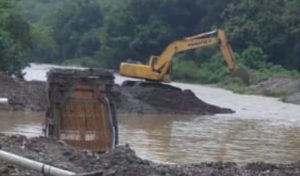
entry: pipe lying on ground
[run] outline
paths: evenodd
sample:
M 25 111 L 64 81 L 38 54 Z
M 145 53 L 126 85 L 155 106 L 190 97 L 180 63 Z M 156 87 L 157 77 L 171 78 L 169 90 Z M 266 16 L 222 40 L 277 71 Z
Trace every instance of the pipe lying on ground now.
M 54 176 L 67 176 L 76 175 L 74 174 L 76 173 L 72 172 L 58 168 L 42 163 L 32 160 L 16 155 L 2 150 L 0 150 L 0 160 L 4 160 L 4 161 L 12 163 L 25 168 L 34 170 L 40 172 L 45 175 Z
M 8 102 L 8 98 L 2 98 L 1 96 L 0 100 L 0 104 L 7 104 Z

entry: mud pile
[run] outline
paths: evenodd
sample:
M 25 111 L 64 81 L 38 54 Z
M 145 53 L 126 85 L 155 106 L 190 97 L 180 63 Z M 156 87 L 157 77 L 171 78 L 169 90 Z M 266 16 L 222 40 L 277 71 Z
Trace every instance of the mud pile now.
M 0 97 L 3 97 L 8 98 L 9 102 L 8 101 L 9 105 L 0 105 L 0 109 L 5 110 L 25 110 L 27 109 L 37 111 L 44 111 L 46 107 L 46 85 L 44 82 L 34 81 L 27 82 L 16 78 L 12 78 L 4 73 L 0 72 Z
M 300 163 L 285 165 L 276 164 L 254 163 L 248 164 L 244 166 L 240 166 L 234 163 L 206 163 L 175 165 L 159 164 L 139 158 L 129 146 L 120 146 L 108 153 L 102 154 L 95 152 L 81 150 L 77 150 L 64 144 L 64 143 L 45 138 L 36 138 L 28 139 L 22 136 L 15 136 L 9 137 L 0 135 L 0 143 L 3 150 L 8 151 L 35 160 L 78 173 L 98 171 L 99 175 L 112 176 L 121 176 L 144 175 L 154 176 L 170 175 L 174 176 L 193 175 L 202 176 L 212 175 L 216 176 L 237 175 L 251 176 L 258 175 L 270 176 L 299 175 L 300 173 Z M 0 165 L 0 175 L 9 175 L 24 176 L 26 175 L 37 176 L 42 174 L 30 170 L 26 170 L 17 166 L 1 161 Z M 202 160 L 199 157 L 199 162 Z
M 168 85 L 156 83 L 148 83 L 138 82 L 133 85 L 128 83 L 121 86 L 117 85 L 113 86 L 110 98 L 115 105 L 118 113 L 151 114 L 160 114 L 164 113 L 169 114 L 197 114 L 202 115 L 206 114 L 227 113 L 232 113 L 232 110 L 211 105 L 204 102 L 195 96 L 194 93 L 189 90 L 184 90 Z M 45 111 L 47 106 L 47 102 L 46 83 L 34 81 L 28 82 L 22 80 L 14 79 L 0 72 L 0 97 L 4 97 L 9 99 L 9 106 L 0 105 L 0 109 L 17 110 L 23 110 L 28 109 L 36 111 Z M 109 76 L 113 77 L 113 73 L 106 71 L 104 76 Z M 61 80 L 63 84 L 69 85 L 70 83 L 63 80 Z M 103 72 L 94 72 L 100 74 Z M 70 74 L 73 70 L 69 70 Z
M 208 104 L 199 99 L 192 91 L 188 90 L 182 90 L 179 88 L 170 85 L 152 82 L 135 82 L 127 82 L 121 86 L 115 86 L 113 89 L 112 101 L 113 100 L 117 110 L 120 113 L 132 113 L 155 114 L 197 114 L 204 115 L 208 114 L 225 113 L 233 113 L 233 111 L 229 109 L 223 108 Z

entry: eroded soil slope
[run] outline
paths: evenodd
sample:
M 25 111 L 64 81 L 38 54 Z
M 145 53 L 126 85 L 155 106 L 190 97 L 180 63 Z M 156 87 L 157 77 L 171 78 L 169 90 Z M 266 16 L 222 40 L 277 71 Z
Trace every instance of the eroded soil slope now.
M 47 103 L 46 94 L 46 83 L 37 81 L 32 81 L 28 82 L 16 78 L 12 78 L 4 73 L 0 72 L 0 97 L 4 97 L 9 99 L 9 105 L 6 105 L 0 104 L 0 109 L 5 110 L 25 110 L 44 111 L 46 108 L 46 101 Z
M 113 89 L 113 94 L 112 98 L 117 109 L 121 113 L 142 113 L 149 114 L 147 113 L 156 114 L 162 113 L 169 114 L 201 114 L 199 115 L 222 113 L 233 113 L 231 109 L 222 108 L 212 105 L 206 103 L 197 97 L 192 91 L 188 90 L 182 90 L 179 88 L 170 85 L 158 83 L 138 82 L 133 85 L 129 85 L 115 86 Z

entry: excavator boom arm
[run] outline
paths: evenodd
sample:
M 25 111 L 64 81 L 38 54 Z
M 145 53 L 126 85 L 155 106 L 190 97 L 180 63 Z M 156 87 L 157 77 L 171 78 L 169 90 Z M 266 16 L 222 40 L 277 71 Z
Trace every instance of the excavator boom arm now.
M 155 64 L 152 64 L 154 70 L 160 71 L 162 73 L 160 74 L 165 74 L 168 70 L 169 68 L 173 57 L 176 53 L 188 50 L 199 48 L 216 44 L 218 43 L 218 39 L 213 37 L 209 37 L 209 38 L 196 39 L 180 40 L 174 42 L 167 46 L 167 47 L 158 58 Z
M 225 34 L 223 30 L 219 30 L 217 31 L 213 31 L 189 37 L 188 37 L 183 40 L 176 41 L 167 46 L 167 47 L 159 57 L 156 64 L 153 64 L 153 69 L 156 70 L 160 71 L 161 75 L 161 77 L 168 72 L 173 55 L 178 52 L 199 48 L 209 46 L 216 44 L 219 44 L 220 49 L 224 59 L 228 66 L 230 71 L 235 71 L 236 67 L 232 50 L 230 46 L 227 41 Z
M 156 80 L 161 81 L 168 79 L 168 74 L 170 67 L 171 62 L 174 55 L 179 52 L 213 45 L 218 44 L 224 59 L 230 71 L 241 78 L 245 83 L 249 84 L 249 77 L 248 72 L 242 71 L 243 75 L 242 76 L 239 74 L 241 70 L 236 66 L 233 53 L 231 48 L 227 41 L 224 30 L 218 30 L 216 31 L 212 31 L 185 38 L 181 40 L 175 41 L 168 45 L 165 50 L 161 54 L 161 55 L 157 57 L 153 56 L 150 58 L 149 65 L 124 63 L 121 63 L 120 73 L 126 76 L 141 78 Z

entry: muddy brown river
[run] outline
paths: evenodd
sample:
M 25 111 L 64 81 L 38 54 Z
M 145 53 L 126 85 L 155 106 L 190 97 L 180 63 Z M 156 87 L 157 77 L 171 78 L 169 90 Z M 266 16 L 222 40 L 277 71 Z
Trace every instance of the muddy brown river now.
M 220 106 L 230 108 L 237 112 L 234 114 L 207 116 L 151 115 L 126 115 L 118 114 L 120 133 L 119 135 L 121 144 L 129 143 L 140 157 L 160 162 L 175 163 L 188 163 L 218 161 L 230 161 L 240 163 L 244 163 L 256 161 L 263 161 L 275 163 L 288 163 L 300 161 L 300 106 L 280 102 L 275 98 L 234 94 L 228 91 L 217 88 L 199 85 L 176 83 L 171 83 L 174 85 L 184 89 L 191 89 L 198 97 L 207 102 Z M 22 134 L 30 137 L 42 135 L 43 113 L 29 112 L 0 112 L 0 132 L 4 132 L 10 134 Z M 24 69 L 27 74 L 26 79 L 45 80 L 45 75 L 48 70 L 54 66 L 45 64 L 39 65 L 33 64 L 31 68 Z M 127 78 L 116 76 L 116 82 L 120 83 Z

